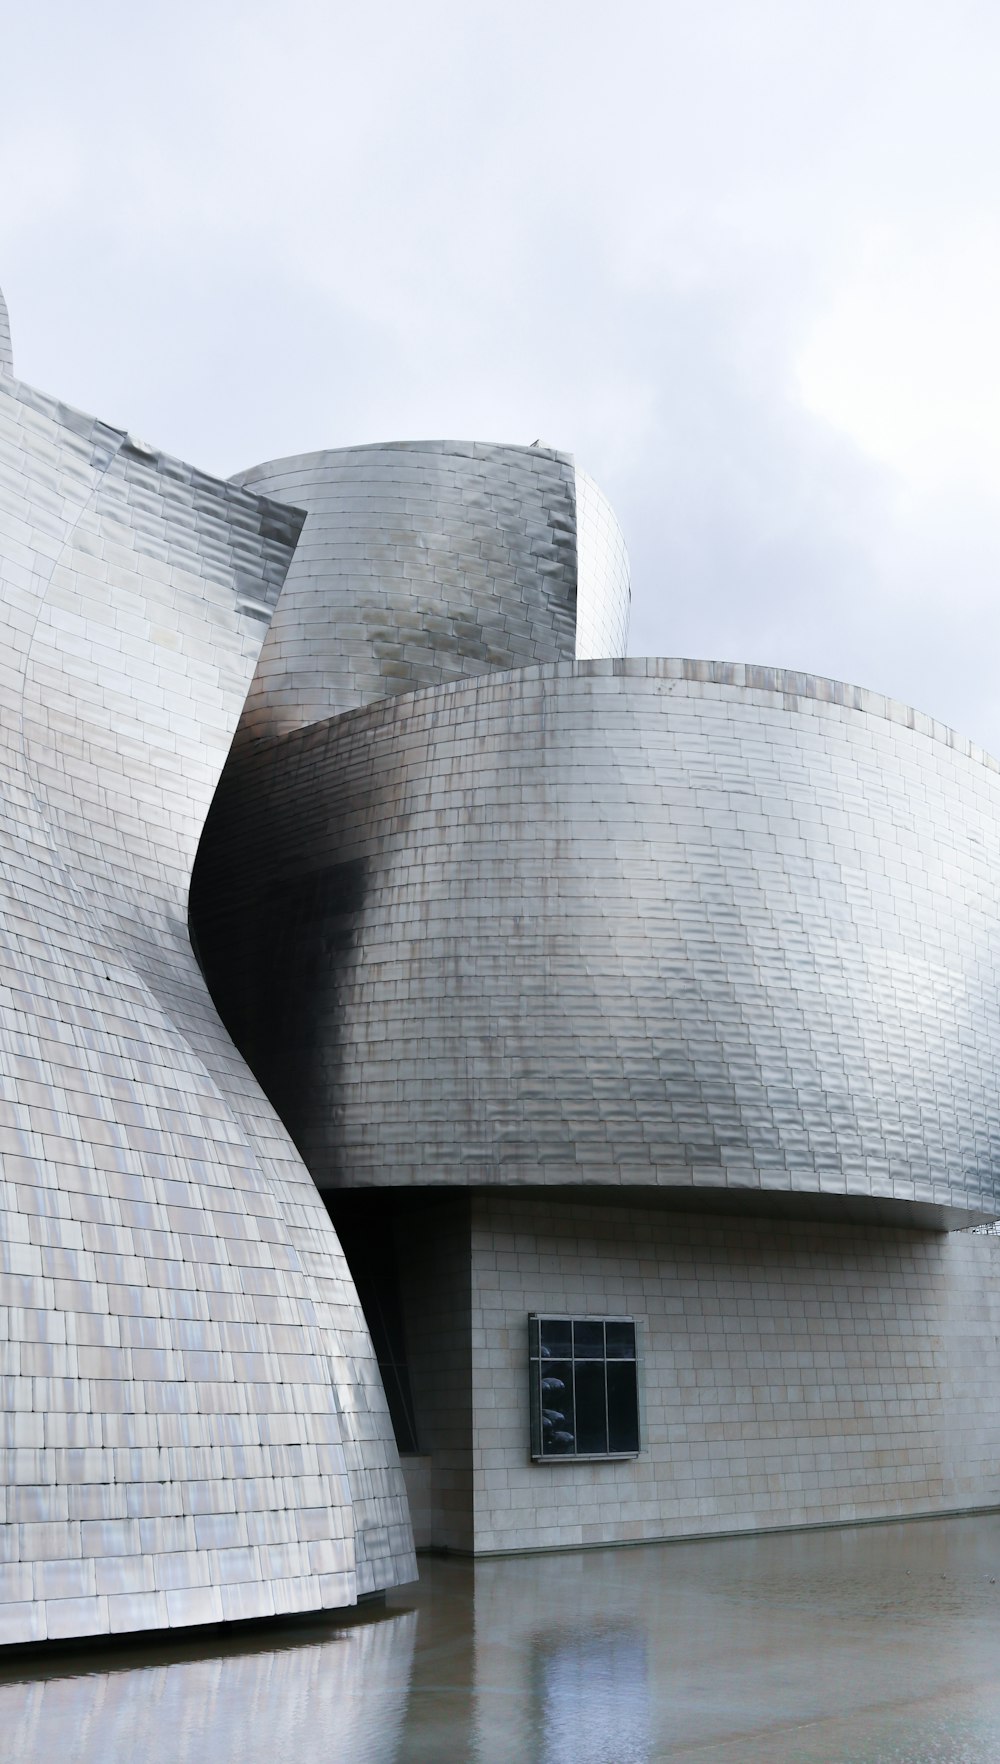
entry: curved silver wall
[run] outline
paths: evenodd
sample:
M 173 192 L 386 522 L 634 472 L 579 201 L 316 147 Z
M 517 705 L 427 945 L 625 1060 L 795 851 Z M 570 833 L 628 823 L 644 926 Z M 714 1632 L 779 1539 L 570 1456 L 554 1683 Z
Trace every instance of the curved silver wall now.
M 547 449 L 443 441 L 398 443 L 325 452 L 272 462 L 241 474 L 233 481 L 306 510 L 307 520 L 240 724 L 239 741 L 279 734 L 389 695 L 497 669 L 573 657 L 575 640 L 576 536 L 573 469 L 569 457 Z
M 401 696 L 283 738 L 229 767 L 195 872 L 198 909 L 221 1008 L 321 1184 L 593 1183 L 828 1198 L 834 1208 L 859 1199 L 928 1222 L 968 1221 L 1000 1211 L 1000 777 L 995 764 L 928 720 L 868 693 L 777 671 L 680 662 L 627 661 L 546 666 Z
M 629 561 L 624 536 L 610 503 L 590 475 L 575 466 L 575 485 L 578 584 L 575 659 L 599 659 L 625 656 L 628 648 L 631 597 Z
M 302 517 L 148 449 L 4 376 L 0 377 L 0 819 L 4 840 L 0 881 L 0 1340 L 3 1555 L 0 1564 L 0 1641 L 19 1641 L 337 1606 L 415 1572 L 403 1488 L 378 1373 L 356 1295 L 324 1208 L 286 1133 L 229 1041 L 210 1002 L 187 936 L 187 887 L 197 842 Z
M 910 1222 L 967 1223 L 1000 1213 L 1000 770 L 948 731 L 876 696 L 805 676 L 703 663 L 571 660 L 626 645 L 629 587 L 625 545 L 605 498 L 568 457 L 548 449 L 410 442 L 279 460 L 225 486 L 16 382 L 0 306 L 0 1270 L 1 1642 L 336 1606 L 416 1573 L 403 1486 L 378 1370 L 353 1284 L 316 1186 L 548 1184 L 654 1187 L 672 1198 L 874 1210 Z M 189 906 L 205 974 L 250 1072 L 216 1016 L 188 938 Z

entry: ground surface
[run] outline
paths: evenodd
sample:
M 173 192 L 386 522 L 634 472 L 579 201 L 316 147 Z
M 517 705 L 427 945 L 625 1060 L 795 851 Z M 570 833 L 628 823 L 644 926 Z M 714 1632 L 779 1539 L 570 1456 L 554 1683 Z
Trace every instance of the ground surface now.
M 0 1728 L 4 1764 L 227 1764 L 620 1764 L 983 1764 L 1000 1761 L 1000 1515 L 482 1563 L 423 1561 L 421 1585 L 394 1594 L 385 1612 L 351 1621 L 96 1648 L 85 1653 L 0 1662 Z

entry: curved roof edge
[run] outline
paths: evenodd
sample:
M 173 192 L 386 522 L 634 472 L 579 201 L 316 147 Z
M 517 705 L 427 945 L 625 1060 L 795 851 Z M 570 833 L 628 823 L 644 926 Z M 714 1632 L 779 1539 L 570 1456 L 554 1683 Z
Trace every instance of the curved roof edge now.
M 929 737 L 996 772 L 1000 772 L 1000 760 L 940 720 L 886 694 L 829 677 L 760 664 L 723 662 L 682 658 L 654 658 L 628 657 L 621 661 L 580 664 L 581 671 L 659 677 L 736 687 L 745 691 L 762 692 L 783 700 L 802 698 L 867 713 Z
M 995 773 L 1000 773 L 1000 760 L 939 720 L 887 695 L 832 678 L 757 664 L 724 662 L 687 658 L 628 657 L 535 664 L 512 670 L 500 670 L 434 685 L 369 702 L 312 725 L 270 738 L 276 745 L 333 721 L 365 717 L 387 708 L 398 714 L 418 696 L 441 697 L 495 687 L 514 677 L 532 682 L 568 678 L 651 678 L 720 686 L 760 695 L 758 702 L 769 701 L 789 710 L 797 708 L 796 701 L 805 699 L 871 715 L 927 737 Z
M 570 466 L 574 464 L 573 454 L 541 444 L 473 441 L 438 437 L 429 439 L 408 439 L 345 445 L 339 447 L 312 449 L 258 462 L 231 475 L 229 482 L 241 485 L 263 471 L 273 471 L 278 467 L 297 468 L 312 462 L 372 452 L 400 451 L 427 452 L 473 458 L 493 457 L 498 451 L 540 455 Z

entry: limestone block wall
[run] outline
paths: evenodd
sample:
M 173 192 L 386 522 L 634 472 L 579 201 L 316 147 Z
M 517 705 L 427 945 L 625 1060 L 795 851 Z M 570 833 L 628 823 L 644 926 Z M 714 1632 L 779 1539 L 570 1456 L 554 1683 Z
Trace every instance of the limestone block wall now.
M 417 1425 L 418 1461 L 403 1460 L 411 1502 L 415 1494 L 421 1506 L 421 1544 L 467 1553 L 474 1548 L 473 1486 L 474 1482 L 474 1390 L 472 1366 L 470 1224 L 468 1196 L 439 1197 L 435 1206 L 397 1214 L 394 1225 L 408 1367 Z
M 471 1197 L 474 1549 L 485 1552 L 627 1542 L 666 1537 L 960 1510 L 1000 1504 L 1000 1241 L 993 1237 L 843 1225 L 714 1219 L 635 1206 L 511 1194 Z M 632 1461 L 532 1464 L 528 1449 L 527 1316 L 531 1313 L 635 1315 L 641 1356 L 642 1454 Z

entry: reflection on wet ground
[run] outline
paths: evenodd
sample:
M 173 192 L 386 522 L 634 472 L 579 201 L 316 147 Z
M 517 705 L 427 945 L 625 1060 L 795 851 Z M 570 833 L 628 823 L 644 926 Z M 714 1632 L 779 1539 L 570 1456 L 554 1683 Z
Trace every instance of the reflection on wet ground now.
M 996 1764 L 1000 1757 L 1000 1519 L 994 1516 L 487 1562 L 423 1561 L 421 1584 L 393 1595 L 385 1610 L 347 1620 L 151 1641 L 0 1662 L 0 1752 L 6 1764 L 285 1764 L 651 1764 Z

